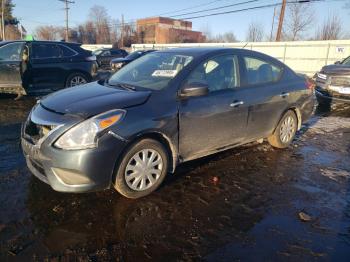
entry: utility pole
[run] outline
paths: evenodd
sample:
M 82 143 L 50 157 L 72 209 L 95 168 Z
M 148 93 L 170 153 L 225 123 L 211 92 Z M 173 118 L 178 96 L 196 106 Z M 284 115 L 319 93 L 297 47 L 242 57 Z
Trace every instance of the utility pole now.
M 279 21 L 277 33 L 276 38 L 276 42 L 280 41 L 281 37 L 283 24 L 284 16 L 286 5 L 286 0 L 282 0 L 282 4 L 279 17 Z
M 273 33 L 275 21 L 276 11 L 276 7 L 275 5 L 274 9 L 272 23 L 270 37 L 270 42 L 272 42 L 273 37 Z
M 58 0 L 64 3 L 65 5 L 64 9 L 65 11 L 65 21 L 66 25 L 65 34 L 65 41 L 68 42 L 69 42 L 69 23 L 68 14 L 69 8 L 69 4 L 73 4 L 75 3 L 74 1 L 66 0 Z
M 6 0 L 2 0 L 1 7 L 2 11 L 1 9 L 1 20 L 2 36 L 2 41 L 3 41 L 7 40 L 5 38 L 5 17 L 4 19 L 5 12 L 5 8 Z
M 121 48 L 125 47 L 124 46 L 124 16 L 122 13 L 122 19 L 121 17 L 122 21 L 121 36 Z

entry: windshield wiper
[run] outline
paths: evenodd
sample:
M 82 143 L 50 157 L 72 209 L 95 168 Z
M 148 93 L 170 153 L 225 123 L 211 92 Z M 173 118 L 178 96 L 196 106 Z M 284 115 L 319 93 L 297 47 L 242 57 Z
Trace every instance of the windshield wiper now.
M 108 85 L 116 87 L 120 87 L 127 90 L 134 91 L 137 89 L 133 86 L 128 84 L 122 83 L 111 84 L 108 80 L 107 78 L 106 82 Z

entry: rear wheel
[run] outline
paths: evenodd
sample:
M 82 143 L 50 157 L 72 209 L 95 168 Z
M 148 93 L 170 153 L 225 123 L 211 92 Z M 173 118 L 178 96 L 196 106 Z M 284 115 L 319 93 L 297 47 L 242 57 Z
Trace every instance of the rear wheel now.
M 71 87 L 79 85 L 86 84 L 88 81 L 88 79 L 84 74 L 80 73 L 76 72 L 78 73 L 73 73 L 68 76 L 66 82 L 66 87 Z
M 152 139 L 144 139 L 132 145 L 124 155 L 121 161 L 114 180 L 114 187 L 119 193 L 128 198 L 139 198 L 149 194 L 158 188 L 163 181 L 167 173 L 168 167 L 168 155 L 166 150 L 162 144 Z
M 293 112 L 289 110 L 284 114 L 273 134 L 269 137 L 268 136 L 268 141 L 273 147 L 280 148 L 287 148 L 294 138 L 297 130 L 297 118 L 294 112 Z

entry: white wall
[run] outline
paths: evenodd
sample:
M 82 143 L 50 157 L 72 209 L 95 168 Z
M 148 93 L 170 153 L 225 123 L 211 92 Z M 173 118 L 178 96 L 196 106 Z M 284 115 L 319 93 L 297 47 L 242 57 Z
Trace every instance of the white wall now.
M 241 48 L 250 49 L 264 53 L 274 57 L 285 63 L 297 72 L 312 75 L 319 70 L 325 65 L 334 63 L 334 62 L 345 58 L 350 55 L 350 40 L 334 40 L 330 41 L 305 41 L 283 42 L 264 42 L 242 43 L 204 43 L 182 44 L 136 44 L 132 45 L 132 51 L 143 49 L 163 49 L 181 47 L 197 47 L 204 46 Z
M 83 44 L 81 47 L 87 50 L 93 51 L 100 48 L 110 48 L 113 46 L 110 44 Z

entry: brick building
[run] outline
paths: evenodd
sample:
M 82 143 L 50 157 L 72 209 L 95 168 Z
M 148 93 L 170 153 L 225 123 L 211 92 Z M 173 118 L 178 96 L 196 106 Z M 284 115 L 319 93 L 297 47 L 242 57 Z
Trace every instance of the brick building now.
M 138 38 L 140 42 L 145 43 L 151 44 L 182 43 L 196 43 L 205 41 L 205 36 L 200 32 L 192 31 L 192 22 L 183 20 L 178 20 L 169 18 L 161 17 L 155 17 L 142 19 L 137 20 L 137 28 Z

